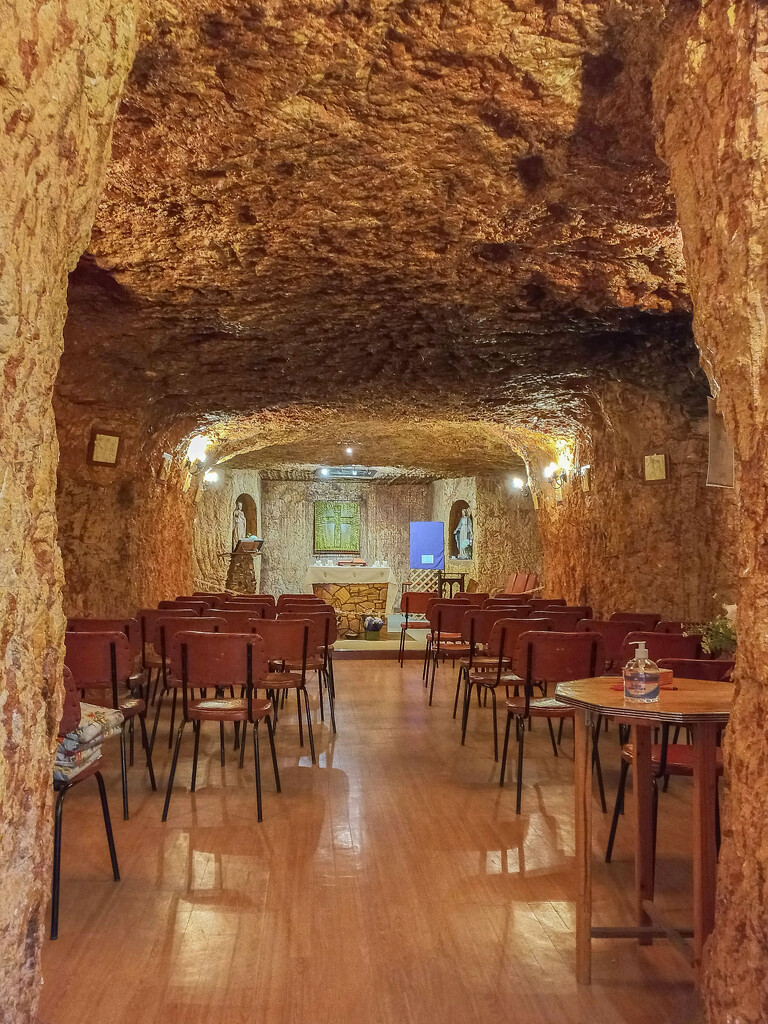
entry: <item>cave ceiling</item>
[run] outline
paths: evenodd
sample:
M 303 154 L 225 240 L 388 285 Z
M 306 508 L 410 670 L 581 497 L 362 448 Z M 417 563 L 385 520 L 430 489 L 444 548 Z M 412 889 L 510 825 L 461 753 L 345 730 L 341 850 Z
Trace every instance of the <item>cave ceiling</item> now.
M 59 395 L 78 402 L 141 403 L 165 416 L 242 414 L 307 406 L 341 407 L 350 402 L 380 421 L 408 412 L 504 420 L 574 412 L 599 379 L 624 379 L 700 409 L 706 390 L 693 343 L 681 245 L 665 169 L 654 152 L 650 84 L 664 5 L 653 0 L 594 3 L 583 0 L 481 0 L 471 3 L 305 2 L 223 3 L 155 1 L 115 125 L 112 157 L 89 249 L 71 277 Z

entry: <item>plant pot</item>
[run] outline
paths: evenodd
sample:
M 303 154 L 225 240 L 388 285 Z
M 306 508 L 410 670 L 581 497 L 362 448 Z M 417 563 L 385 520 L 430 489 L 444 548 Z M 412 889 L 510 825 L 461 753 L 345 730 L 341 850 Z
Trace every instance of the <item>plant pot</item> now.
M 381 630 L 364 630 L 364 638 L 367 640 L 380 640 Z

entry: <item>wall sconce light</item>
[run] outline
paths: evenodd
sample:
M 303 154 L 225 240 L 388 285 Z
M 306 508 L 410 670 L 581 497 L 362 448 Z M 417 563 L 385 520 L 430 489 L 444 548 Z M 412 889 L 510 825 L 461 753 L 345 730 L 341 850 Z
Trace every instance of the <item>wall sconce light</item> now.
M 568 481 L 568 473 L 566 468 L 562 467 L 554 462 L 552 462 L 544 468 L 543 473 L 544 477 L 553 487 L 558 488 Z
M 194 474 L 200 472 L 207 457 L 207 450 L 211 444 L 211 438 L 207 435 L 197 435 L 190 440 L 187 451 L 186 456 L 187 467 L 190 473 Z
M 511 483 L 513 489 L 520 492 L 522 494 L 528 494 L 530 491 L 530 486 L 528 480 L 517 476 L 512 478 Z
M 214 470 L 207 470 L 205 473 L 203 478 L 205 482 L 209 482 L 214 483 L 218 481 L 219 477 L 218 473 Z

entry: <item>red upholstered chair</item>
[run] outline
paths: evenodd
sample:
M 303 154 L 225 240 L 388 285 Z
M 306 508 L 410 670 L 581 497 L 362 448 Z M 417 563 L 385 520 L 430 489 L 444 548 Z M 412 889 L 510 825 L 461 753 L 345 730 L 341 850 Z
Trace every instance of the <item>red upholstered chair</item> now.
M 181 608 L 187 608 L 195 611 L 198 615 L 202 615 L 206 614 L 210 607 L 209 603 L 203 600 L 191 599 L 184 600 L 162 601 L 158 602 L 158 609 L 163 610 L 171 610 Z
M 181 681 L 173 676 L 170 665 L 170 657 L 172 641 L 177 633 L 186 630 L 193 630 L 197 632 L 214 633 L 226 630 L 226 620 L 217 616 L 196 616 L 191 619 L 171 614 L 164 616 L 158 616 L 154 621 L 153 647 L 159 656 L 160 666 L 158 677 L 162 683 L 156 705 L 156 709 L 151 738 L 151 749 L 153 749 L 163 700 L 166 693 L 172 692 L 172 703 L 168 742 L 169 750 L 172 745 L 177 703 L 177 691 Z M 222 764 L 224 757 L 222 725 Z
M 537 684 L 556 683 L 594 677 L 600 673 L 605 660 L 602 638 L 594 633 L 533 632 L 521 634 L 515 649 L 512 668 L 515 674 L 520 677 L 523 694 L 507 700 L 507 720 L 499 784 L 503 787 L 511 724 L 515 721 L 518 755 L 516 813 L 521 811 L 523 756 L 526 719 L 542 717 L 547 719 L 554 755 L 559 756 L 551 718 L 573 717 L 573 709 L 559 703 L 555 697 L 534 698 L 533 687 Z
M 251 724 L 253 731 L 254 759 L 257 805 L 257 821 L 262 822 L 262 800 L 258 729 L 260 721 L 266 722 L 272 757 L 276 789 L 281 791 L 271 718 L 272 701 L 256 697 L 257 689 L 264 686 L 268 670 L 263 640 L 253 634 L 213 633 L 182 631 L 176 633 L 171 644 L 171 674 L 178 680 L 182 695 L 182 716 L 177 735 L 161 821 L 166 821 L 183 733 L 187 723 L 192 721 L 195 735 L 191 783 L 191 791 L 195 792 L 201 724 L 205 721 L 219 722 L 221 732 L 226 721 L 242 726 L 240 757 L 240 767 L 243 766 L 247 726 Z M 215 690 L 215 697 L 193 698 L 193 689 Z M 221 695 L 225 689 L 241 688 L 243 696 L 226 698 Z
M 673 677 L 699 680 L 716 681 L 730 681 L 735 662 L 731 660 L 708 659 L 704 658 L 698 659 L 676 658 L 661 658 L 658 662 L 659 668 L 670 669 L 673 673 Z
M 147 672 L 148 692 L 153 670 L 157 670 L 155 682 L 155 693 L 162 673 L 162 665 L 159 651 L 154 649 L 153 642 L 156 632 L 156 624 L 158 620 L 172 616 L 187 619 L 198 616 L 197 610 L 185 608 L 175 608 L 173 609 L 141 609 L 137 612 L 135 617 L 139 621 L 141 640 L 142 661 L 143 667 Z M 151 700 L 154 702 L 154 692 Z
M 650 658 L 655 661 L 668 658 L 699 659 L 701 652 L 701 635 L 686 636 L 678 634 L 634 631 L 627 634 L 622 653 L 623 664 L 635 657 L 635 648 L 631 645 L 640 641 L 645 643 Z
M 65 665 L 71 671 L 76 689 L 99 689 L 108 691 L 107 706 L 120 710 L 125 721 L 120 734 L 121 765 L 124 820 L 129 818 L 125 743 L 125 723 L 137 716 L 140 722 L 142 741 L 146 756 L 147 768 L 152 790 L 157 790 L 145 720 L 146 705 L 143 699 L 132 694 L 130 688 L 133 666 L 130 645 L 126 636 L 119 632 L 67 632 L 65 636 Z
M 328 693 L 332 730 L 336 733 L 335 710 L 335 694 L 332 665 L 332 646 L 337 638 L 336 612 L 329 605 L 320 610 L 308 610 L 306 605 L 304 610 L 284 610 L 279 613 L 278 620 L 296 620 L 310 623 L 309 646 L 304 672 L 317 672 L 321 721 L 324 721 L 324 702 L 323 691 L 324 685 Z M 285 668 L 289 671 L 301 671 L 303 662 L 297 660 L 286 663 Z M 285 609 L 291 609 L 297 607 L 288 603 Z M 258 627 L 254 627 L 254 631 L 258 633 Z
M 435 592 L 408 591 L 403 593 L 400 605 L 400 610 L 404 617 L 401 627 L 399 654 L 399 665 L 403 667 L 406 637 L 406 633 L 409 629 L 414 630 L 427 630 L 431 628 L 428 620 L 422 617 L 426 615 L 427 609 L 435 599 Z
M 632 612 L 615 612 L 610 616 L 610 620 L 639 621 L 643 623 L 643 629 L 648 630 L 654 630 L 656 625 L 661 619 L 659 615 L 654 613 Z
M 288 602 L 304 601 L 305 602 L 326 604 L 321 598 L 313 594 L 282 594 L 277 598 L 276 607 L 278 612 L 283 609 L 284 605 Z
M 66 628 L 68 632 L 121 632 L 128 638 L 132 657 L 138 670 L 142 652 L 142 645 L 140 623 L 136 617 L 93 618 L 76 617 L 68 619 Z
M 546 610 L 552 608 L 556 608 L 560 607 L 565 608 L 567 607 L 567 601 L 563 598 L 530 598 L 529 602 L 535 610 Z
M 610 671 L 624 664 L 621 660 L 624 653 L 624 642 L 627 634 L 633 631 L 642 629 L 641 624 L 628 620 L 597 620 L 589 618 L 579 621 L 576 627 L 576 631 L 592 632 L 599 633 L 603 639 L 605 657 L 606 659 L 605 670 Z
M 101 756 L 77 775 L 68 780 L 53 779 L 53 786 L 56 796 L 54 820 L 54 835 L 50 940 L 56 940 L 58 935 L 62 833 L 64 800 L 70 789 L 82 782 L 95 777 L 99 790 L 101 805 L 114 879 L 120 881 L 119 867 L 114 843 L 106 791 L 101 772 Z M 65 693 L 63 710 L 58 732 L 60 740 L 78 727 L 81 717 L 79 696 L 70 670 L 65 665 L 63 671 Z
M 292 613 L 290 618 L 262 619 L 256 626 L 264 642 L 269 672 L 264 684 L 268 691 L 273 697 L 277 716 L 277 693 L 283 696 L 291 690 L 296 692 L 298 712 L 298 723 L 300 746 L 303 742 L 302 710 L 300 693 L 303 693 L 312 764 L 316 762 L 310 706 L 306 684 L 307 665 L 313 649 L 310 642 L 317 639 L 314 632 L 318 626 L 305 618 L 293 618 Z M 298 665 L 299 669 L 292 671 L 288 669 L 287 665 Z
M 520 636 L 533 632 L 551 630 L 551 623 L 547 618 L 523 619 L 499 617 L 491 628 L 485 657 L 481 659 L 475 658 L 459 674 L 464 680 L 464 694 L 461 745 L 465 743 L 472 689 L 476 687 L 479 706 L 481 689 L 491 693 L 494 731 L 494 760 L 498 762 L 498 737 L 496 688 L 502 684 L 509 695 L 509 686 L 519 686 L 522 680 L 512 672 L 514 653 Z
M 427 616 L 431 627 L 428 639 L 428 649 L 426 656 L 431 662 L 431 678 L 425 680 L 425 687 L 429 683 L 429 705 L 432 705 L 434 685 L 437 666 L 440 660 L 456 659 L 469 654 L 469 644 L 463 641 L 461 632 L 464 615 L 468 609 L 467 603 L 453 599 L 438 600 L 431 604 Z

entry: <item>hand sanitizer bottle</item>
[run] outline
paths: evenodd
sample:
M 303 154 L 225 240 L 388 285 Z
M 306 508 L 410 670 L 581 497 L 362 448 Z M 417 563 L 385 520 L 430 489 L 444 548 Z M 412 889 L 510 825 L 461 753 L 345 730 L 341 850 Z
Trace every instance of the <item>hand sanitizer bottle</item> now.
M 631 659 L 623 669 L 624 691 L 625 698 L 635 701 L 646 702 L 658 701 L 660 692 L 660 671 L 657 664 L 649 658 L 647 649 L 644 641 L 640 641 L 633 644 L 636 648 L 635 657 Z

